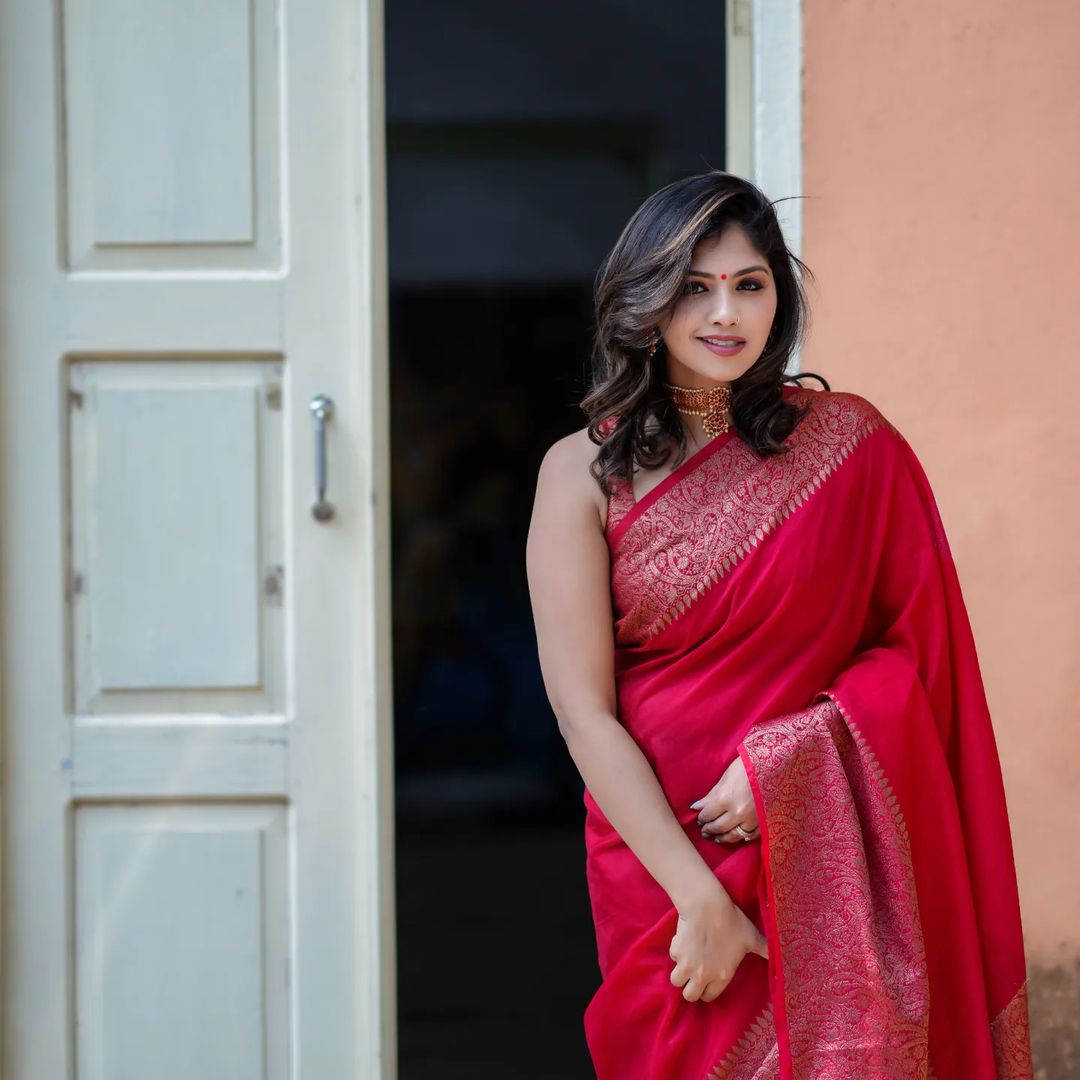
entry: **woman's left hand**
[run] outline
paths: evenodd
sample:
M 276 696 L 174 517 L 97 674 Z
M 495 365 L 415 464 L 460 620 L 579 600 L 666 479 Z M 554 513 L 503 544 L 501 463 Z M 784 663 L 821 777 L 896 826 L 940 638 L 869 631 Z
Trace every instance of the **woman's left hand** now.
M 745 838 L 733 831 L 736 825 L 753 834 L 752 839 L 757 839 L 758 820 L 753 795 L 742 759 L 737 755 L 719 780 L 706 796 L 692 804 L 691 808 L 699 810 L 697 821 L 701 828 L 702 837 L 720 842 L 745 843 Z

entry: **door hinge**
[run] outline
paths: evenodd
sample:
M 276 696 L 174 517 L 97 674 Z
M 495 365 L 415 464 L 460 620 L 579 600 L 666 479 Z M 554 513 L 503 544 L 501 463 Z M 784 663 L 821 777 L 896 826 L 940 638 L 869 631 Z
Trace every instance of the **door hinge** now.
M 273 410 L 280 411 L 282 407 L 282 388 L 280 383 L 271 383 L 266 386 L 265 399 L 267 408 Z
M 263 587 L 264 597 L 268 603 L 280 605 L 283 598 L 284 567 L 280 564 L 272 567 L 264 574 Z
M 85 590 L 85 581 L 84 577 L 81 573 L 71 570 L 68 575 L 67 584 L 67 598 L 69 602 L 79 595 L 83 594 Z
M 81 409 L 84 403 L 84 396 L 83 392 L 70 387 L 68 390 L 68 401 L 69 407 Z

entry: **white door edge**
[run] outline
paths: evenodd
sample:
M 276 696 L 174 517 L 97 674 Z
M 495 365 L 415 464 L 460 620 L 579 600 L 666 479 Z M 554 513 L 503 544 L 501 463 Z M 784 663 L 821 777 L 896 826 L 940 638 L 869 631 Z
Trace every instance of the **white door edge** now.
M 726 90 L 727 170 L 752 180 L 772 199 L 785 199 L 776 209 L 790 249 L 801 258 L 803 246 L 803 95 L 802 91 L 803 45 L 802 0 L 728 0 L 726 7 Z M 798 350 L 790 367 L 794 373 L 802 369 Z
M 357 276 L 367 294 L 354 309 L 360 354 L 372 357 L 367 389 L 379 406 L 372 411 L 373 424 L 368 447 L 372 509 L 369 566 L 374 578 L 367 591 L 371 599 L 369 632 L 374 643 L 375 669 L 368 684 L 369 707 L 362 712 L 373 719 L 369 752 L 358 742 L 357 781 L 374 793 L 371 845 L 372 859 L 362 861 L 376 868 L 372 902 L 364 907 L 372 916 L 368 932 L 379 957 L 379 1000 L 370 1003 L 369 1012 L 380 1018 L 377 1080 L 397 1080 L 398 1070 L 395 787 L 392 664 L 391 493 L 389 413 L 389 304 L 385 116 L 385 24 L 383 0 L 367 0 L 365 25 L 359 18 L 353 47 L 358 69 L 366 74 L 364 90 L 352 100 L 358 102 L 356 153 L 364 157 L 355 168 L 358 207 L 367 207 L 359 228 L 366 241 L 355 248 L 366 263 Z M 365 327 L 361 314 L 371 313 L 371 323 Z M 366 205 L 360 196 L 366 190 Z

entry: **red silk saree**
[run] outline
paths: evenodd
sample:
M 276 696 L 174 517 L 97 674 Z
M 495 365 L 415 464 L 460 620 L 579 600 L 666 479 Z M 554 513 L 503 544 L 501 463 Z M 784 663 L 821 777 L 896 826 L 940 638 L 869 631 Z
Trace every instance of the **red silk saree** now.
M 742 1080 L 776 1078 L 1014 1080 L 1032 1077 L 1023 942 L 1011 838 L 997 749 L 966 609 L 931 487 L 910 444 L 869 401 L 855 394 L 785 386 L 784 396 L 811 409 L 786 441 L 787 455 L 759 456 L 733 431 L 713 438 L 636 503 L 629 483 L 617 483 L 608 508 L 618 716 L 648 758 L 676 816 L 725 889 L 769 941 L 769 960 L 747 954 L 723 993 L 712 1002 L 687 1002 L 670 980 L 669 948 L 678 916 L 667 895 L 629 850 L 586 789 L 586 872 L 603 982 L 585 1011 L 585 1032 L 598 1080 Z M 708 792 L 738 753 L 747 767 L 761 829 L 757 839 L 735 846 L 702 839 L 690 804 Z

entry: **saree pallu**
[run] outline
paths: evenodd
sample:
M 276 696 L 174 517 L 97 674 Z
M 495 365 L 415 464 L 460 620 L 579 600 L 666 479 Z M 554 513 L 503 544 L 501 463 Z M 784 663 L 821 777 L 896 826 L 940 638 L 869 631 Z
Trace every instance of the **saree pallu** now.
M 647 757 L 678 820 L 722 886 L 769 941 L 769 960 L 747 954 L 722 994 L 711 1002 L 687 1002 L 670 980 L 669 947 L 679 918 L 668 896 L 632 853 L 585 789 L 586 870 L 602 983 L 584 1013 L 585 1032 L 598 1080 L 765 1080 L 776 1078 L 1019 1080 L 1032 1076 L 1022 932 L 1013 851 L 1000 765 L 973 638 L 950 550 L 930 485 L 910 444 L 870 402 L 856 394 L 784 387 L 785 398 L 810 407 L 779 455 L 758 456 L 734 431 L 715 437 L 636 503 L 629 483 L 612 490 L 606 526 L 611 562 L 618 716 Z M 747 769 L 761 829 L 758 839 L 735 846 L 702 839 L 691 804 L 710 790 L 737 754 Z

